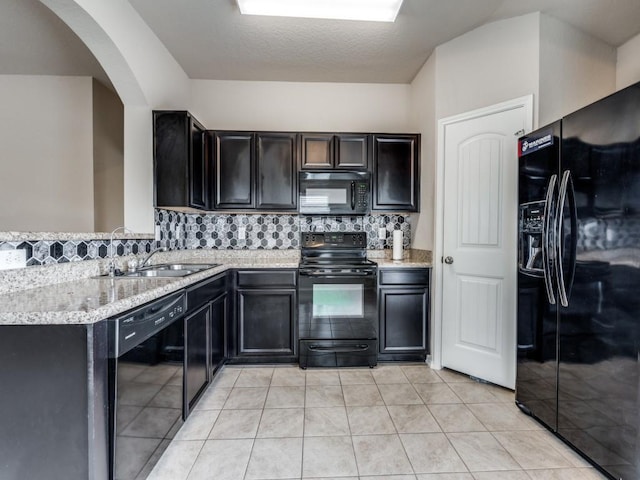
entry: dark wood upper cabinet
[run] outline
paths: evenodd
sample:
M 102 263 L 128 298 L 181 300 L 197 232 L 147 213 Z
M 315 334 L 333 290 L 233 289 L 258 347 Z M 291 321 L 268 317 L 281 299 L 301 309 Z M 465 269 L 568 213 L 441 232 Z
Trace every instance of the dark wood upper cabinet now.
M 154 153 L 154 206 L 161 208 L 185 207 L 206 210 L 212 208 L 211 193 L 212 182 L 211 160 L 207 138 L 204 127 L 190 114 L 185 111 L 153 111 Z
M 297 204 L 297 135 L 293 133 L 256 133 L 257 193 L 256 209 L 277 210 L 296 211 Z
M 199 210 L 298 211 L 298 170 L 363 170 L 372 172 L 372 212 L 419 212 L 420 162 L 420 134 L 315 133 L 208 131 L 186 111 L 154 111 L 154 152 L 155 206 L 159 208 L 190 208 Z
M 333 134 L 301 134 L 301 169 L 329 169 L 333 168 L 333 138 Z
M 213 132 L 215 148 L 215 209 L 250 209 L 255 207 L 254 168 L 254 134 L 250 132 Z
M 342 134 L 306 133 L 301 135 L 301 157 L 300 168 L 304 170 L 327 169 L 367 170 L 369 161 L 369 149 L 370 135 L 364 134 Z
M 335 157 L 334 162 L 335 168 L 357 170 L 368 169 L 369 162 L 370 140 L 371 136 L 366 134 L 340 134 L 335 136 Z
M 373 184 L 372 188 L 373 198 L 372 211 L 419 212 L 419 187 L 420 183 L 419 162 L 419 149 L 420 135 L 373 135 Z

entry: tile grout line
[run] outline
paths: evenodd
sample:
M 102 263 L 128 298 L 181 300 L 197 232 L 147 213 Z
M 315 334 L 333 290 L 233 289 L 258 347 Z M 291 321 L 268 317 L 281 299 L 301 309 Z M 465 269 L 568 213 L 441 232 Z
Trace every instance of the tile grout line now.
M 354 461 L 356 468 L 357 477 L 360 478 L 360 470 L 355 450 L 355 447 L 353 439 L 353 435 L 351 425 L 347 408 L 346 401 L 344 394 L 344 386 L 342 378 L 338 371 L 338 377 L 340 384 L 341 392 L 344 406 L 345 410 L 345 415 L 347 420 L 347 424 L 349 431 L 349 437 L 353 453 Z
M 244 472 L 243 479 L 247 479 L 249 468 L 258 437 L 258 433 L 263 416 L 266 405 L 267 400 L 271 388 L 271 384 L 275 370 L 272 367 L 271 375 L 269 378 L 269 382 L 265 396 L 260 413 L 260 417 L 257 424 L 255 433 L 252 440 L 252 444 L 247 461 Z M 241 372 L 238 378 L 240 378 Z

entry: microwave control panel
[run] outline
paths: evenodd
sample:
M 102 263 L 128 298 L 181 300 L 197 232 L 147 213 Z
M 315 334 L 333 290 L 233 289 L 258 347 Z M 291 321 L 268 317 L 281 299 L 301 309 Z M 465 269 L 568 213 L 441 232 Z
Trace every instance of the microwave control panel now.
M 356 182 L 356 209 L 360 210 L 361 209 L 367 209 L 369 202 L 369 185 L 364 182 Z

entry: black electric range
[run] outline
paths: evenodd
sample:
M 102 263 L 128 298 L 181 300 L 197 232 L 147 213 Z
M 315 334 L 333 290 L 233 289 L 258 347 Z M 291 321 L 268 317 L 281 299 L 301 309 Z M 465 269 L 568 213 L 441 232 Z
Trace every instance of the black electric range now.
M 302 249 L 299 270 L 299 361 L 301 368 L 314 367 L 348 367 L 365 366 L 374 367 L 377 363 L 377 264 L 366 258 L 366 232 L 310 232 L 301 234 Z

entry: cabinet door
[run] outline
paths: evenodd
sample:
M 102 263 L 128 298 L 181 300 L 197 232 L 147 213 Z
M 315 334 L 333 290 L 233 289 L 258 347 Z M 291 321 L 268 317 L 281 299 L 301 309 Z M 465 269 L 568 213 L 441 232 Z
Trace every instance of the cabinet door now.
M 207 138 L 204 128 L 195 120 L 191 118 L 190 127 L 190 140 L 191 150 L 189 158 L 190 162 L 189 167 L 189 206 L 194 208 L 205 209 L 211 208 L 210 199 L 210 193 L 211 189 L 210 180 L 210 162 L 208 157 Z
M 379 312 L 380 324 L 379 339 L 380 353 L 393 353 L 422 352 L 426 354 L 427 348 L 427 325 L 428 291 L 427 287 L 412 287 L 408 288 L 379 288 Z
M 226 356 L 226 352 L 225 348 L 226 342 L 227 320 L 228 310 L 228 295 L 224 293 L 211 302 L 211 317 L 210 340 L 210 370 L 212 375 L 222 364 Z
M 216 195 L 215 208 L 224 209 L 253 208 L 255 204 L 254 193 L 254 163 L 253 134 L 240 132 L 215 132 Z
M 365 134 L 341 134 L 335 136 L 336 144 L 335 167 L 339 169 L 364 170 L 368 169 L 369 159 L 369 146 L 370 136 Z
M 256 207 L 260 209 L 287 210 L 295 211 L 297 207 L 297 179 L 296 134 L 282 133 L 257 133 L 256 138 L 257 188 L 257 196 Z
M 185 320 L 185 365 L 184 388 L 185 401 L 184 404 L 184 417 L 186 418 L 194 405 L 200 394 L 207 385 L 209 377 L 208 369 L 209 361 L 209 341 L 210 305 L 208 303 L 195 312 L 187 316 Z
M 153 126 L 154 144 L 154 177 L 155 201 L 154 206 L 159 207 L 186 206 L 187 200 L 186 196 L 187 184 L 186 172 L 187 164 L 187 157 L 189 149 L 188 142 L 188 120 L 186 115 L 174 112 L 157 111 L 153 113 L 154 122 Z
M 419 135 L 374 135 L 373 140 L 373 210 L 412 212 L 419 210 Z
M 330 169 L 334 167 L 333 150 L 334 138 L 333 134 L 301 134 L 301 169 Z
M 238 289 L 238 343 L 237 354 L 242 355 L 269 355 L 273 356 L 288 355 L 294 355 L 296 351 L 296 292 L 292 289 Z

